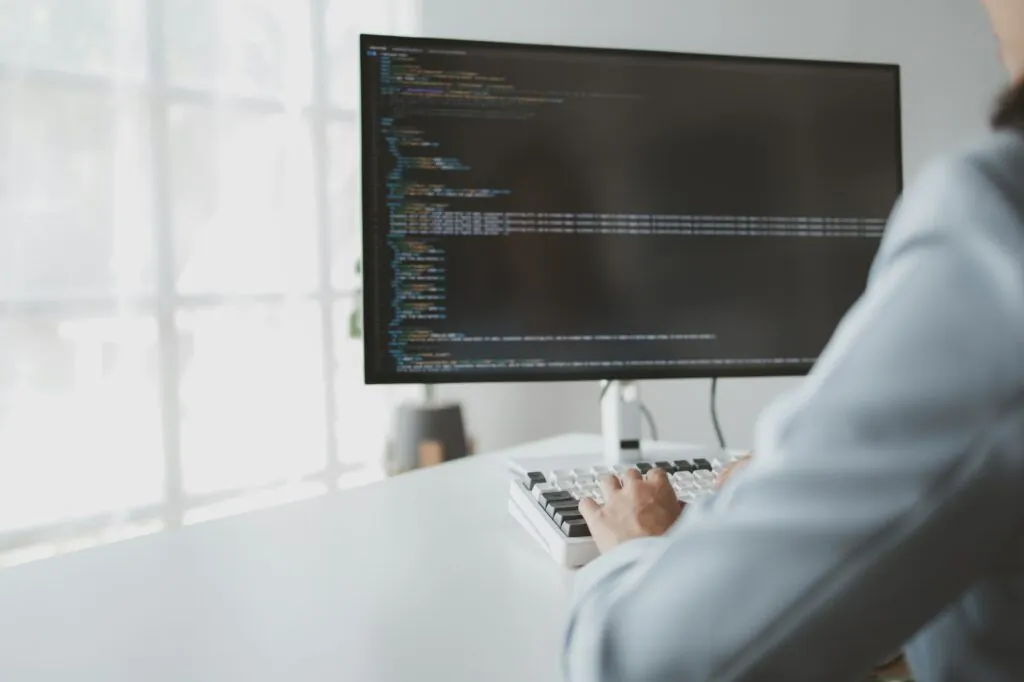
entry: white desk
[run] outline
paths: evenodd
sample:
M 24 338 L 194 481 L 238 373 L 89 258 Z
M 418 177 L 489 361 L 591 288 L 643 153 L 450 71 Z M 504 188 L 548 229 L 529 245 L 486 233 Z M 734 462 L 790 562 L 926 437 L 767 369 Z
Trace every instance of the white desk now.
M 506 456 L 579 452 L 600 448 L 598 437 L 567 436 L 506 452 L 479 456 L 408 474 L 363 488 L 0 571 L 0 680 L 7 682 L 479 682 L 554 682 L 561 679 L 560 654 L 573 573 L 560 568 L 508 515 Z

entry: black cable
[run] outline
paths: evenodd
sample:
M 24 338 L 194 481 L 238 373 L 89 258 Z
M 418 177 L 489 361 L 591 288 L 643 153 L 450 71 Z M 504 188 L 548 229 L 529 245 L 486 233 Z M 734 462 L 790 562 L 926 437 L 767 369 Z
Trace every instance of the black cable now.
M 710 402 L 711 414 L 712 421 L 720 447 L 724 450 L 726 449 L 726 442 L 719 421 L 717 411 L 717 391 L 718 377 L 712 378 Z

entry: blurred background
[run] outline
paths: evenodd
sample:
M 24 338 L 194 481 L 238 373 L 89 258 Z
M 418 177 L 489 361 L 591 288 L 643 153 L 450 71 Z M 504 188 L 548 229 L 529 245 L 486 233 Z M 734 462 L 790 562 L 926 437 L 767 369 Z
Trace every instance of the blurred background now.
M 0 567 L 370 483 L 387 475 L 383 464 L 395 408 L 423 388 L 363 386 L 359 278 L 358 38 L 359 32 L 897 63 L 903 67 L 905 154 L 908 181 L 934 155 L 983 130 L 992 99 L 1005 80 L 983 12 L 973 0 L 288 0 L 0 0 Z M 459 402 L 478 452 L 490 452 L 552 434 L 598 430 L 597 384 L 439 386 L 438 398 Z M 711 443 L 714 437 L 707 411 L 707 381 L 645 382 L 644 398 L 668 440 Z M 718 404 L 730 446 L 750 447 L 760 411 L 796 379 L 724 381 Z
M 357 309 L 359 289 L 358 32 L 414 31 L 420 16 L 412 0 L 0 0 L 0 552 L 2 564 L 321 492 L 331 485 L 357 485 L 379 477 L 391 406 L 410 390 L 364 387 Z

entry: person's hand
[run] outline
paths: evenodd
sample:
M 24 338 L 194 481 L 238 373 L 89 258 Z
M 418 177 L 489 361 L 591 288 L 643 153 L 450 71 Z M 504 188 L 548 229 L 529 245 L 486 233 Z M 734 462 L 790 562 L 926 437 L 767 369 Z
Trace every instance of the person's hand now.
M 604 553 L 629 540 L 662 535 L 673 525 L 680 515 L 682 507 L 671 486 L 667 473 L 661 469 L 656 468 L 649 471 L 644 479 L 634 468 L 624 473 L 622 483 L 615 475 L 605 475 L 600 482 L 605 501 L 604 506 L 589 498 L 584 498 L 579 505 L 579 509 L 599 550 Z
M 752 457 L 752 453 L 750 453 L 737 459 L 722 470 L 717 477 L 716 486 L 717 488 L 721 488 L 729 478 L 742 469 L 749 463 Z

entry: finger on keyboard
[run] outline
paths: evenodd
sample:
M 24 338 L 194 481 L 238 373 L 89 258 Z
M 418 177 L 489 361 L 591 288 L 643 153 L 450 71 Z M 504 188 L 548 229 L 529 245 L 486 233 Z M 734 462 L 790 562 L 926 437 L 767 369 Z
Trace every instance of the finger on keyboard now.
M 668 472 L 661 468 L 654 468 L 647 473 L 645 477 L 648 481 L 653 482 L 664 483 L 668 482 Z
M 621 489 L 622 485 L 619 479 L 613 475 L 601 476 L 600 483 L 600 488 L 604 496 L 609 497 L 617 491 Z
M 580 500 L 578 508 L 579 512 L 583 518 L 585 520 L 589 523 L 600 510 L 600 506 L 596 501 L 591 498 L 585 498 Z

